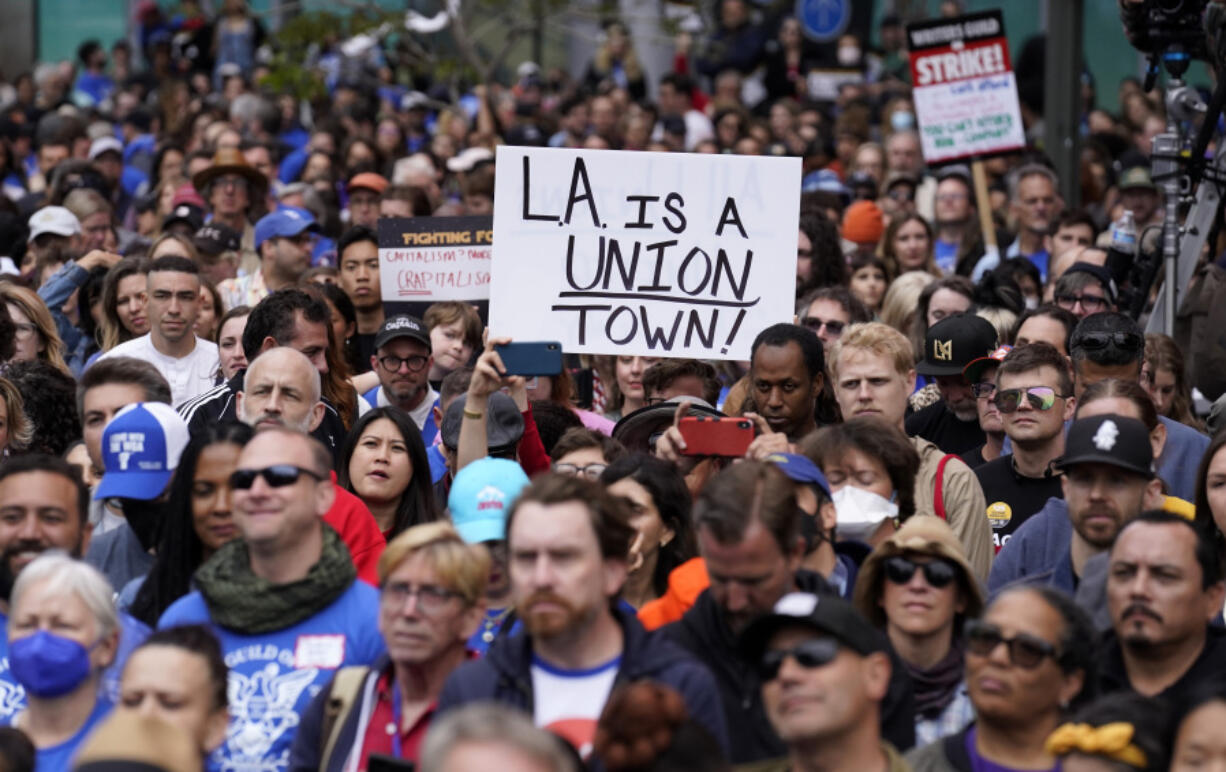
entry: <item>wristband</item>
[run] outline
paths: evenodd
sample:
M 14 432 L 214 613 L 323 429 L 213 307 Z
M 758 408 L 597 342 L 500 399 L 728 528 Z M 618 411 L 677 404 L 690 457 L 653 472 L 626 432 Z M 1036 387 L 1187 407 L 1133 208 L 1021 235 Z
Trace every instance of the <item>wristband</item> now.
M 480 419 L 484 416 L 484 412 L 470 410 L 466 406 L 463 410 L 463 417 L 470 419 Z

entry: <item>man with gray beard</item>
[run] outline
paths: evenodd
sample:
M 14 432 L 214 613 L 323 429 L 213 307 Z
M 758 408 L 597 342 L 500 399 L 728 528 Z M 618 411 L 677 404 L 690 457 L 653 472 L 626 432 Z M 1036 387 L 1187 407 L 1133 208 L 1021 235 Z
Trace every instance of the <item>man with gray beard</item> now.
M 996 330 L 987 320 L 970 313 L 960 313 L 948 316 L 931 325 L 925 337 L 922 360 L 916 367 L 916 372 L 929 378 L 939 389 L 941 400 L 908 416 L 905 422 L 905 431 L 910 436 L 917 436 L 936 444 L 945 454 L 962 454 L 984 444 L 986 437 L 979 424 L 977 400 L 972 390 L 972 385 L 963 374 L 963 370 L 971 361 L 988 355 L 998 346 Z

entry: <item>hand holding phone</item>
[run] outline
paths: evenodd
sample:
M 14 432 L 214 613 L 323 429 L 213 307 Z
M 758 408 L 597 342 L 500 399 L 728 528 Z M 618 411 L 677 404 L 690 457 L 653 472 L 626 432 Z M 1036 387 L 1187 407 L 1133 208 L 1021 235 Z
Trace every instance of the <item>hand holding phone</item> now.
M 505 369 L 505 376 L 516 375 L 530 377 L 559 375 L 563 369 L 562 347 L 559 342 L 549 341 L 529 342 L 531 341 L 506 343 L 495 345 L 494 349 L 498 354 Z

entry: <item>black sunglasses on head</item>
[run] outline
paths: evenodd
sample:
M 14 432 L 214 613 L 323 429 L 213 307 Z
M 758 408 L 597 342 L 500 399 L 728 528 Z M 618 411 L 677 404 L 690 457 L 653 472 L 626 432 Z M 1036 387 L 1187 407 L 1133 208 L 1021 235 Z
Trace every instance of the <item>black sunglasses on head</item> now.
M 969 653 L 982 657 L 988 657 L 1000 644 L 1005 644 L 1012 664 L 1025 669 L 1036 669 L 1047 657 L 1059 661 L 1059 652 L 1053 644 L 1025 633 L 1020 633 L 1010 638 L 1005 638 L 999 627 L 979 621 L 968 621 L 966 625 L 967 649 Z
M 318 481 L 322 481 L 324 477 L 315 471 L 288 464 L 278 464 L 259 469 L 239 469 L 232 473 L 229 480 L 231 489 L 238 490 L 247 490 L 251 488 L 257 477 L 262 477 L 269 486 L 275 488 L 284 487 L 296 483 L 304 474 Z
M 774 680 L 777 676 L 785 658 L 790 656 L 801 666 L 809 670 L 829 664 L 838 654 L 839 644 L 834 638 L 822 637 L 805 641 L 788 650 L 769 650 L 764 653 L 758 665 L 758 675 L 763 683 Z
M 1080 348 L 1088 350 L 1100 350 L 1111 346 L 1128 351 L 1138 351 L 1144 348 L 1144 338 L 1136 333 L 1128 332 L 1085 332 L 1076 336 L 1072 344 L 1074 348 Z

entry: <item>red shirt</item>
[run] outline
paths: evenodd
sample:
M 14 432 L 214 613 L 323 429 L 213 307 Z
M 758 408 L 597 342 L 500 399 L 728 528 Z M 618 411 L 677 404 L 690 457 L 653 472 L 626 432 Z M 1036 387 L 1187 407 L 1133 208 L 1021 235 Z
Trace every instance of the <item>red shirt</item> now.
M 386 541 L 373 516 L 361 499 L 337 485 L 335 471 L 332 478 L 335 497 L 333 505 L 322 519 L 336 530 L 349 549 L 359 579 L 373 586 L 378 586 L 377 563 L 386 545 Z
M 392 739 L 396 729 L 393 699 L 393 683 L 394 667 L 390 666 L 379 676 L 375 686 L 374 704 L 363 736 L 358 770 L 366 772 L 369 756 L 373 753 L 395 757 Z M 400 731 L 400 756 L 403 760 L 416 762 L 421 746 L 437 708 L 437 701 L 433 701 L 409 729 Z M 477 655 L 469 650 L 467 654 L 468 659 L 476 659 Z

